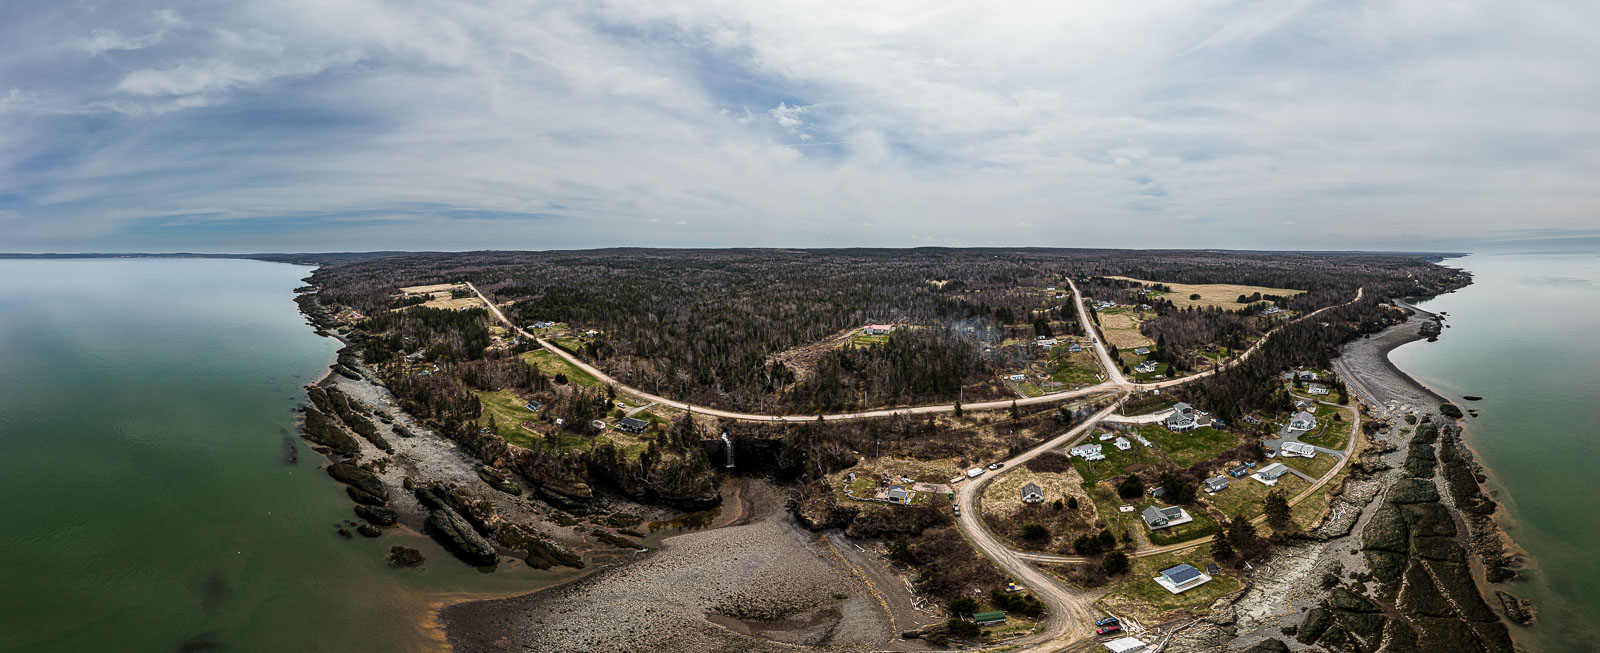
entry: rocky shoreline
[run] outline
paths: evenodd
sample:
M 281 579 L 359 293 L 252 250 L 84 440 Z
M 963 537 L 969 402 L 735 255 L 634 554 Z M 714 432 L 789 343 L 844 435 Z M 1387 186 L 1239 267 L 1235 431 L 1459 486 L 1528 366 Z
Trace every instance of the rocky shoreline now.
M 1531 624 L 1532 606 L 1503 589 L 1492 589 L 1483 581 L 1513 578 L 1515 558 L 1504 554 L 1501 535 L 1492 517 L 1493 503 L 1479 487 L 1484 477 L 1459 439 L 1460 426 L 1439 411 L 1448 402 L 1398 369 L 1387 357 L 1394 348 L 1437 334 L 1438 317 L 1426 313 L 1427 319 L 1410 321 L 1346 345 L 1335 365 L 1378 428 L 1365 434 L 1369 442 L 1342 485 L 1331 493 L 1330 509 L 1320 525 L 1256 565 L 1246 591 L 1219 601 L 1208 617 L 1176 635 L 1166 651 L 1246 650 L 1263 652 L 1317 649 L 1403 651 L 1514 651 L 1509 630 L 1490 606 L 1499 605 L 1506 621 Z
M 661 548 L 625 565 L 614 566 L 577 582 L 513 598 L 456 604 L 441 612 L 451 645 L 463 651 L 498 650 L 511 641 L 529 651 L 642 651 L 695 650 L 785 651 L 802 645 L 842 651 L 873 651 L 896 635 L 870 588 L 842 566 L 820 538 L 798 526 L 788 512 L 782 491 L 761 481 L 747 482 L 747 515 L 738 522 L 719 528 L 680 534 L 663 541 Z

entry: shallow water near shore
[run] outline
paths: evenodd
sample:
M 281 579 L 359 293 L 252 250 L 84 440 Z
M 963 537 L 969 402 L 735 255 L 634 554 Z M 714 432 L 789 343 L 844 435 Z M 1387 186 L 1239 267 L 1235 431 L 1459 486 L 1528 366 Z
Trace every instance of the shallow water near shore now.
M 0 613 L 0 651 L 174 651 L 425 650 L 438 647 L 441 635 L 428 624 L 429 607 L 443 601 L 527 592 L 558 577 L 509 562 L 488 574 L 457 562 L 427 539 L 392 528 L 376 540 L 336 536 L 334 525 L 355 519 L 343 490 L 319 468 L 324 461 L 295 435 L 293 408 L 303 400 L 302 385 L 322 375 L 340 343 L 315 335 L 296 310 L 292 292 L 311 268 L 242 260 L 105 259 L 97 260 L 0 260 L 0 364 Z M 385 550 L 396 543 L 419 548 L 430 560 L 421 569 L 391 570 L 384 561 Z M 298 464 L 289 464 L 286 446 L 297 451 Z
M 1593 418 L 1600 353 L 1600 253 L 1567 254 L 1474 255 L 1444 262 L 1474 272 L 1473 286 L 1417 304 L 1425 310 L 1448 313 L 1440 341 L 1407 344 L 1390 354 L 1397 366 L 1463 408 L 1480 410 L 1481 418 L 1465 418 L 1466 440 L 1490 474 L 1489 488 L 1498 491 L 1501 524 L 1529 557 L 1526 581 L 1493 586 L 1536 601 L 1539 622 L 1531 631 L 1511 626 L 1520 645 L 1537 652 L 1584 652 L 1600 650 L 1600 558 L 1592 553 L 1600 539 L 1600 524 L 1589 507 L 1599 486 L 1600 422 Z M 1483 396 L 1481 401 L 1463 401 L 1463 395 Z

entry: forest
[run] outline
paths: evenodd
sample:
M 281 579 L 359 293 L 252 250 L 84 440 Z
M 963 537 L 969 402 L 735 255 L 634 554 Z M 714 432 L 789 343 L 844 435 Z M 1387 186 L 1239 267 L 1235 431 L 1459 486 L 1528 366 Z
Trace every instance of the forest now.
M 469 281 L 489 296 L 519 325 L 551 320 L 602 333 L 574 350 L 610 374 L 643 389 L 701 404 L 740 410 L 827 410 L 1007 396 L 993 379 L 1007 359 L 1001 341 L 1083 332 L 1071 309 L 1065 279 L 1083 280 L 1085 292 L 1112 298 L 1137 286 L 1103 278 L 1118 275 L 1176 283 L 1229 283 L 1304 290 L 1281 304 L 1300 312 L 1348 301 L 1359 286 L 1375 298 L 1429 294 L 1466 284 L 1466 273 L 1435 264 L 1438 254 L 1036 249 L 819 250 L 745 249 L 709 250 L 614 249 L 577 251 L 436 253 L 333 259 L 311 275 L 318 302 L 328 308 L 349 307 L 374 317 L 360 328 L 374 335 L 363 351 L 369 363 L 421 351 L 430 360 L 475 361 L 489 338 L 484 311 L 462 311 L 448 317 L 409 308 L 404 319 L 394 317 L 399 286 Z M 1160 343 L 1158 357 L 1211 344 L 1238 345 L 1261 329 L 1241 311 L 1174 309 L 1168 301 L 1142 329 Z M 832 348 L 799 367 L 778 359 L 783 352 L 813 345 L 871 322 L 904 326 L 879 345 Z M 1371 310 L 1341 316 L 1341 324 L 1379 319 Z M 1299 336 L 1278 347 L 1305 344 Z

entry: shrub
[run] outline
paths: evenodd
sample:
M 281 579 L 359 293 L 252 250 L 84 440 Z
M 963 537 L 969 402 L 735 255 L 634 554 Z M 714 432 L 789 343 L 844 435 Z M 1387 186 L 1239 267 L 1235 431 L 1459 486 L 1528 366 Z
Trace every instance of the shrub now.
M 1112 551 L 1107 553 L 1102 561 L 1101 566 L 1102 570 L 1108 575 L 1118 575 L 1128 571 L 1131 566 L 1127 555 L 1120 551 Z

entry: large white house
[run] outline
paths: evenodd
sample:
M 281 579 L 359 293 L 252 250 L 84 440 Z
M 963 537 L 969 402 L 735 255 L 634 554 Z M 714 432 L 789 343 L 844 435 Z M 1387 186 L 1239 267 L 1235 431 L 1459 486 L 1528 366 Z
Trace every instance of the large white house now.
M 1164 426 L 1174 432 L 1184 432 L 1198 428 L 1198 421 L 1193 409 L 1189 404 L 1181 402 L 1174 406 L 1173 412 L 1164 419 Z
M 1267 486 L 1271 486 L 1275 485 L 1279 478 L 1288 473 L 1289 468 L 1280 463 L 1273 463 L 1264 467 L 1251 476 L 1251 477 Z
M 1089 461 L 1105 460 L 1105 456 L 1102 452 L 1102 445 L 1098 444 L 1083 444 L 1071 448 L 1068 455 L 1079 457 Z
M 1282 443 L 1280 450 L 1281 455 L 1288 457 L 1298 457 L 1313 458 L 1317 455 L 1316 447 L 1307 443 L 1293 441 Z
M 1317 422 L 1315 417 L 1312 413 L 1302 410 L 1295 413 L 1292 417 L 1289 424 L 1289 429 L 1293 430 L 1306 431 L 1315 428 Z

